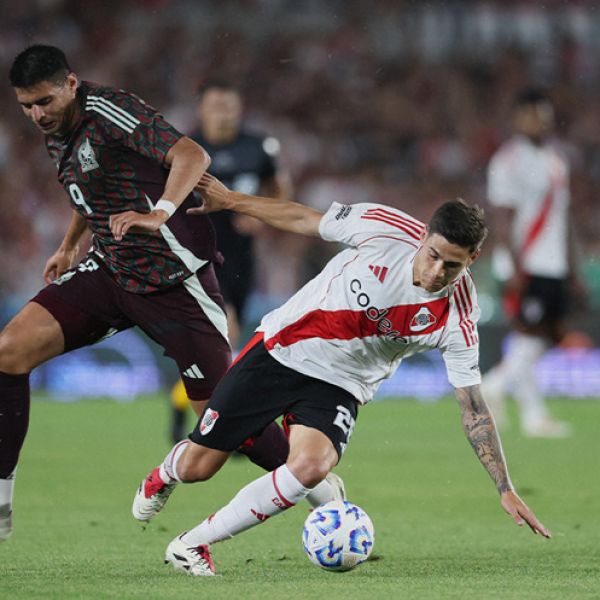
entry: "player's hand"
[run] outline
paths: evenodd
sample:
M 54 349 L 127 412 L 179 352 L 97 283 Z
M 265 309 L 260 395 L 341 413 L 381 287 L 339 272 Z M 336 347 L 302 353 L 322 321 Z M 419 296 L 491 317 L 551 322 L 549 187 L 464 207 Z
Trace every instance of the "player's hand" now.
M 115 215 L 110 216 L 109 221 L 109 226 L 115 240 L 121 241 L 126 234 L 130 231 L 137 233 L 144 232 L 152 232 L 156 231 L 167 221 L 169 217 L 168 213 L 162 210 L 155 210 L 149 213 L 140 213 L 133 211 L 128 211 Z
M 58 278 L 74 266 L 79 252 L 79 247 L 77 246 L 69 250 L 59 249 L 47 260 L 43 273 L 43 277 L 46 284 L 49 284 Z
M 531 510 L 514 491 L 505 491 L 501 497 L 501 504 L 504 509 L 514 520 L 517 525 L 521 526 L 527 524 L 534 534 L 540 534 L 548 539 L 552 536 L 551 532 L 539 521 Z
M 216 178 L 206 173 L 205 173 L 200 180 L 196 188 L 201 194 L 203 199 L 203 206 L 187 209 L 186 214 L 199 215 L 206 214 L 228 208 L 229 196 L 231 192 L 225 185 Z

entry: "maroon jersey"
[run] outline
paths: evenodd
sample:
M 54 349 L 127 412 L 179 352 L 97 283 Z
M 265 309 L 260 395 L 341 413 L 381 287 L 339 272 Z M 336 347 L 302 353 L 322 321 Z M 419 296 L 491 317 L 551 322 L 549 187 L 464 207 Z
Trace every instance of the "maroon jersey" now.
M 82 81 L 77 97 L 81 113 L 79 120 L 68 138 L 62 140 L 50 136 L 46 138 L 47 149 L 58 168 L 58 179 L 68 193 L 75 210 L 85 218 L 93 234 L 94 251 L 111 272 L 116 282 L 128 292 L 147 293 L 159 290 L 184 280 L 209 261 L 221 262 L 222 258 L 216 249 L 214 229 L 206 216 L 186 216 L 185 209 L 196 204 L 191 194 L 171 218 L 157 232 L 129 233 L 120 241 L 115 240 L 109 228 L 109 216 L 129 210 L 147 214 L 162 195 L 169 171 L 164 161 L 169 149 L 183 136 L 152 107 L 134 95 L 123 91 Z

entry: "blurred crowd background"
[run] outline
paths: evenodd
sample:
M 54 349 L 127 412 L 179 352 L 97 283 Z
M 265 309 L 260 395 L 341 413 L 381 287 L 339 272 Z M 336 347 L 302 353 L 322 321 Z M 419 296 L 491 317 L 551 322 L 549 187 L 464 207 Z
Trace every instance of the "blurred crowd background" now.
M 6 78 L 0 88 L 0 320 L 5 321 L 42 285 L 41 275 L 46 258 L 58 247 L 71 212 L 36 129 L 21 115 L 6 74 L 16 53 L 37 41 L 61 46 L 80 78 L 126 88 L 160 109 L 170 121 L 187 134 L 195 128 L 196 88 L 209 77 L 226 78 L 239 86 L 244 96 L 247 127 L 276 136 L 281 141 L 282 162 L 292 174 L 296 199 L 322 209 L 332 202 L 378 201 L 398 207 L 426 220 L 440 201 L 458 196 L 485 206 L 485 167 L 492 153 L 510 133 L 509 110 L 514 93 L 528 83 L 549 86 L 557 110 L 557 135 L 573 166 L 573 211 L 584 256 L 583 268 L 591 294 L 590 310 L 600 307 L 600 34 L 600 5 L 592 0 L 534 1 L 268 0 L 24 0 L 0 3 L 0 67 Z M 260 272 L 257 294 L 260 308 L 278 303 L 315 272 L 332 249 L 320 243 L 268 231 L 259 242 Z M 489 255 L 485 254 L 477 267 L 485 322 L 501 321 L 495 284 L 489 274 Z

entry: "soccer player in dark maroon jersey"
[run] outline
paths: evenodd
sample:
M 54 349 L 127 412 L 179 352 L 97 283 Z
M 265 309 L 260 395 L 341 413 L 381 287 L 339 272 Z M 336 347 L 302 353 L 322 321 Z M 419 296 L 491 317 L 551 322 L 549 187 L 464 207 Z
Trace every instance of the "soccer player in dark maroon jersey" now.
M 72 204 L 73 214 L 61 246 L 47 262 L 43 275 L 48 285 L 26 305 L 0 334 L 0 542 L 12 531 L 12 501 L 16 464 L 27 431 L 29 410 L 29 373 L 35 367 L 57 355 L 97 341 L 106 336 L 137 325 L 176 361 L 195 411 L 200 415 L 213 389 L 231 362 L 224 305 L 212 264 L 221 262 L 212 225 L 207 217 L 186 217 L 186 209 L 194 205 L 192 191 L 211 161 L 203 148 L 176 130 L 155 109 L 133 94 L 81 80 L 72 72 L 61 49 L 36 44 L 19 53 L 10 69 L 10 80 L 24 113 L 44 133 L 46 146 Z M 284 463 L 289 444 L 280 428 L 272 422 L 245 453 L 268 471 Z M 93 247 L 78 265 L 79 242 L 87 228 L 93 233 Z M 164 485 L 157 472 L 145 484 L 154 496 Z

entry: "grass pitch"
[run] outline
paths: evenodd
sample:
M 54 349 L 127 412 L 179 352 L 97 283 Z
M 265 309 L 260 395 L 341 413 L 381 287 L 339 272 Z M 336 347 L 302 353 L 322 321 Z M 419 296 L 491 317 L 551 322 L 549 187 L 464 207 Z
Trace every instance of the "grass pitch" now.
M 145 531 L 130 515 L 130 505 L 137 483 L 167 452 L 167 407 L 165 399 L 146 398 L 125 406 L 103 400 L 64 404 L 34 401 L 31 426 L 18 474 L 15 501 L 15 531 L 12 538 L 0 546 L 0 599 L 96 599 L 271 598 L 302 599 L 401 598 L 446 599 L 493 598 L 533 600 L 600 598 L 600 479 L 598 475 L 600 406 L 598 401 L 554 401 L 553 412 L 574 424 L 577 433 L 568 440 L 526 440 L 510 429 L 503 437 L 512 477 L 522 496 L 555 535 L 547 541 L 513 524 L 500 507 L 496 492 L 462 434 L 457 404 L 451 399 L 430 405 L 409 401 L 376 403 L 361 410 L 354 437 L 337 472 L 345 478 L 350 499 L 368 511 L 376 527 L 375 559 L 348 573 L 327 573 L 312 565 L 302 552 L 301 527 L 308 510 L 306 503 L 228 542 L 213 547 L 219 577 L 207 579 L 186 577 L 161 563 L 165 547 L 174 536 L 226 503 L 240 487 L 261 473 L 244 459 L 231 460 L 211 482 L 178 487 L 165 509 Z

